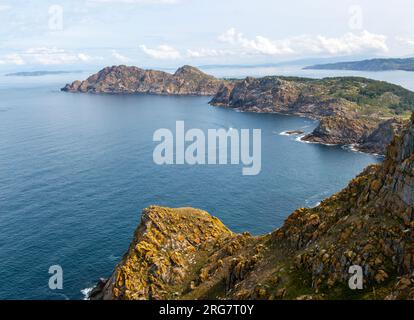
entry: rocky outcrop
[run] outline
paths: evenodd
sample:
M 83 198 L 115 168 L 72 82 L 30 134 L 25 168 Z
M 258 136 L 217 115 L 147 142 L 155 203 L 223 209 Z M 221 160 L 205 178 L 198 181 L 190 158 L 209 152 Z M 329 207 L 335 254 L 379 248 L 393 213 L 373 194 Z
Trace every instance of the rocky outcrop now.
M 359 78 L 328 78 L 319 80 L 289 77 L 266 77 L 257 79 L 249 77 L 243 80 L 222 85 L 209 104 L 233 108 L 248 112 L 262 112 L 291 114 L 309 117 L 320 121 L 318 127 L 303 139 L 307 141 L 328 144 L 351 144 L 363 151 L 382 154 L 396 132 L 401 129 L 401 116 L 394 110 L 405 111 L 414 110 L 414 93 L 394 85 L 378 81 Z
M 414 115 L 400 136 L 396 136 L 388 148 L 384 162 L 367 168 L 342 191 L 325 200 L 318 207 L 298 209 L 288 217 L 282 227 L 267 235 L 254 237 L 249 234 L 233 234 L 221 222 L 202 211 L 188 208 L 172 209 L 153 206 L 143 211 L 141 223 L 134 235 L 131 246 L 109 280 L 94 293 L 96 298 L 120 299 L 302 299 L 414 299 Z M 363 271 L 363 290 L 351 290 L 348 286 L 349 266 L 359 265 Z
M 379 154 L 385 154 L 386 148 L 391 142 L 394 136 L 399 133 L 402 129 L 404 125 L 404 121 L 396 118 L 392 118 L 384 121 L 380 123 L 376 129 L 366 136 L 363 136 L 358 143 L 358 148 L 362 151 L 366 151 Z
M 172 209 L 152 206 L 143 211 L 139 228 L 135 232 L 133 241 L 122 261 L 99 294 L 95 293 L 95 298 L 134 299 L 159 299 L 172 298 L 183 293 L 191 285 L 188 280 L 205 261 L 207 253 L 220 246 L 235 235 L 216 218 L 201 210 L 189 208 Z
M 344 117 L 331 116 L 327 117 L 323 117 L 320 121 L 318 125 L 311 134 L 305 136 L 301 140 L 312 142 L 336 145 L 337 144 L 343 144 L 345 145 L 354 144 L 362 139 L 367 133 L 372 131 L 375 127 L 375 122 L 370 122 L 357 119 L 352 119 Z M 368 144 L 366 146 L 367 151 L 371 151 Z
M 145 93 L 165 95 L 214 95 L 225 81 L 217 79 L 200 71 L 196 68 L 189 66 L 184 66 L 180 68 L 173 74 L 161 71 L 151 70 L 146 70 L 131 66 L 126 66 L 122 65 L 118 66 L 107 67 L 83 81 L 77 80 L 61 89 L 62 91 L 75 92 L 102 93 Z

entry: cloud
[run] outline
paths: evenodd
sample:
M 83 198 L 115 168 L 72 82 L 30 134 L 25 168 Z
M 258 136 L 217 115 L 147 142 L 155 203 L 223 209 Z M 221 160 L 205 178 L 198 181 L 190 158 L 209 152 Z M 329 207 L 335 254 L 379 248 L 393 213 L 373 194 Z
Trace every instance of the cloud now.
M 24 55 L 33 62 L 38 63 L 44 65 L 54 65 L 67 64 L 79 62 L 88 62 L 94 59 L 90 56 L 82 52 L 78 53 L 68 52 L 63 49 L 61 49 L 54 47 L 51 48 L 47 47 L 39 47 L 37 48 L 31 48 L 25 51 Z
M 249 39 L 244 36 L 243 33 L 237 32 L 235 28 L 231 28 L 222 34 L 218 37 L 219 41 L 233 45 L 241 47 L 252 52 L 269 55 L 283 55 L 290 54 L 294 53 L 293 49 L 289 47 L 289 41 L 273 41 L 265 37 L 261 36 L 257 36 L 253 39 Z
M 19 65 L 23 65 L 26 63 L 24 59 L 18 54 L 14 53 L 10 54 L 8 54 L 3 57 L 0 60 L 0 64 L 10 64 Z
M 413 46 L 414 46 L 414 38 L 402 37 L 396 37 L 396 40 L 400 43 L 404 45 Z
M 118 61 L 122 63 L 127 63 L 131 61 L 131 59 L 130 58 L 125 56 L 121 54 L 115 50 L 112 50 L 112 56 Z
M 389 50 L 386 42 L 387 38 L 383 35 L 371 33 L 365 30 L 358 33 L 347 33 L 338 37 L 312 36 L 306 35 L 298 36 L 280 40 L 273 40 L 259 35 L 251 39 L 247 38 L 243 33 L 239 32 L 233 27 L 219 36 L 218 40 L 234 47 L 247 54 L 258 54 L 279 56 L 286 55 L 312 54 L 316 53 L 333 55 L 342 54 L 353 54 L 373 52 L 386 52 Z
M 0 12 L 3 11 L 7 11 L 11 9 L 12 7 L 11 5 L 1 4 L 0 5 Z
M 172 47 L 168 45 L 162 44 L 164 45 L 160 45 L 154 49 L 149 48 L 145 45 L 140 45 L 141 50 L 150 57 L 154 59 L 172 60 L 181 58 L 181 54 L 179 51 Z
M 321 36 L 317 36 L 317 45 L 322 52 L 326 52 L 330 54 L 351 54 L 367 52 L 373 51 L 380 52 L 386 52 L 389 50 L 386 43 L 387 37 L 383 35 L 373 34 L 365 30 L 358 34 L 348 33 L 338 38 L 328 38 Z

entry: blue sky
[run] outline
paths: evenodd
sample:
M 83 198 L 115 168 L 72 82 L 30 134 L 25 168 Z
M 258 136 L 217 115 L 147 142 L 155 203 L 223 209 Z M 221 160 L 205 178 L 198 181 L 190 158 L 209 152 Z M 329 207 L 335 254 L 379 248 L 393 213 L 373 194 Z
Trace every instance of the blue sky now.
M 269 63 L 313 57 L 348 57 L 407 56 L 414 55 L 414 2 L 410 0 L 356 0 L 352 1 L 312 0 L 291 0 L 287 1 L 269 0 L 97 0 L 46 1 L 0 0 L 0 69 L 59 69 L 90 68 L 116 64 L 136 65 L 146 67 L 174 67 L 184 64 L 202 65 L 207 64 L 244 64 Z

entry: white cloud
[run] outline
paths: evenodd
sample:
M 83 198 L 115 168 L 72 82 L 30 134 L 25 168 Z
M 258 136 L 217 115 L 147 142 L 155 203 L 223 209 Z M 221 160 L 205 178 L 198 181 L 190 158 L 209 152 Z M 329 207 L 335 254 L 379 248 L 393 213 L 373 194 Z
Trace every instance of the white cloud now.
M 23 65 L 26 63 L 22 57 L 18 54 L 14 53 L 10 54 L 5 55 L 1 60 L 0 58 L 0 64 L 10 64 L 19 65 Z
M 340 54 L 354 54 L 368 52 L 386 52 L 389 50 L 386 42 L 387 38 L 383 35 L 375 34 L 369 32 L 365 30 L 359 33 L 347 33 L 339 37 L 311 36 L 307 35 L 288 38 L 280 40 L 272 40 L 262 36 L 257 36 L 252 39 L 247 38 L 241 32 L 237 32 L 233 27 L 219 36 L 218 40 L 237 48 L 247 54 L 282 55 L 287 55 L 316 53 L 333 55 Z
M 414 46 L 414 38 L 402 37 L 397 37 L 396 39 L 399 43 L 403 44 L 403 45 Z
M 101 60 L 101 57 L 92 57 L 89 55 L 81 52 L 77 53 L 72 52 L 68 52 L 63 49 L 61 49 L 54 47 L 50 48 L 46 47 L 39 47 L 35 48 L 30 48 L 22 52 L 16 53 L 11 53 L 4 56 L 0 58 L 0 64 L 12 64 L 17 65 L 30 64 L 53 65 L 67 64 L 76 63 L 85 63 L 90 62 L 96 60 Z
M 44 65 L 51 65 L 68 64 L 78 62 L 87 62 L 91 60 L 90 56 L 83 53 L 74 53 L 66 52 L 65 50 L 54 47 L 51 48 L 47 47 L 40 47 L 36 48 L 30 48 L 23 53 L 34 62 Z
M 321 36 L 317 36 L 317 42 L 322 52 L 326 52 L 330 54 L 351 54 L 367 52 L 373 51 L 376 52 L 386 52 L 389 50 L 386 43 L 387 37 L 383 35 L 373 34 L 365 30 L 358 34 L 351 33 L 347 33 L 341 37 L 337 38 L 328 38 Z
M 181 58 L 181 54 L 179 51 L 172 47 L 164 44 L 165 45 L 160 45 L 154 49 L 148 48 L 147 46 L 143 45 L 139 46 L 143 52 L 152 58 L 157 59 L 168 59 L 170 60 L 177 59 Z
M 130 58 L 125 56 L 121 54 L 115 50 L 112 50 L 112 56 L 118 61 L 122 63 L 127 63 L 131 61 L 131 59 Z
M 294 53 L 293 49 L 289 47 L 289 41 L 273 41 L 265 37 L 261 36 L 257 36 L 253 39 L 249 39 L 244 36 L 243 33 L 237 32 L 235 28 L 231 28 L 217 38 L 221 41 L 233 45 L 240 46 L 245 49 L 252 52 L 269 55 L 281 55 L 290 54 Z

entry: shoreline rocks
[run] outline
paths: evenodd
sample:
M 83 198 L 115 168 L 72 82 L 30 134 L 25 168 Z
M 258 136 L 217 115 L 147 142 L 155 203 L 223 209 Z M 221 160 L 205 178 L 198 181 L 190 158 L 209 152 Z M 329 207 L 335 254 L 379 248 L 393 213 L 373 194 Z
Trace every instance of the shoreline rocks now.
M 299 135 L 304 134 L 304 131 L 300 130 L 293 130 L 289 131 L 285 131 L 284 130 L 283 135 Z

